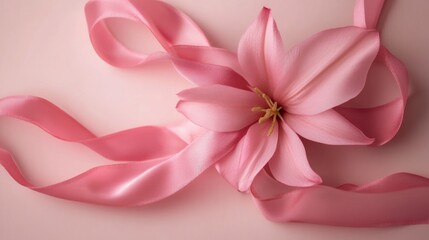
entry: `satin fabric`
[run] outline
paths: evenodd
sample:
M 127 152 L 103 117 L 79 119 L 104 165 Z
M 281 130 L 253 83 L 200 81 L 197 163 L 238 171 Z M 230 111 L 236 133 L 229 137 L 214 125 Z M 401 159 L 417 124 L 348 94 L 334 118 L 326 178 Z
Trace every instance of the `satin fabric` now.
M 145 160 L 172 155 L 186 147 L 187 143 L 181 138 L 167 127 L 151 126 L 140 127 L 119 132 L 100 137 L 96 136 L 65 112 L 45 99 L 31 96 L 13 96 L 0 99 L 0 116 L 5 116 L 14 118 L 28 122 L 41 128 L 48 133 L 57 138 L 65 141 L 74 142 L 82 144 L 108 159 L 119 161 L 134 161 Z
M 107 158 L 126 162 L 93 168 L 82 174 L 63 182 L 47 186 L 35 186 L 25 179 L 8 150 L 0 149 L 0 162 L 16 181 L 26 187 L 56 197 L 91 203 L 119 206 L 139 206 L 160 200 L 180 190 L 204 171 L 232 152 L 243 137 L 244 132 L 231 132 L 223 133 L 191 131 L 194 127 L 185 128 L 145 127 L 128 130 L 102 137 L 97 137 L 67 114 L 45 100 L 33 97 L 15 96 L 0 100 L 0 115 L 25 120 L 40 127 L 57 138 L 83 144 Z M 90 36 L 94 48 L 102 59 L 116 67 L 132 67 L 162 58 L 171 60 L 179 73 L 199 86 L 209 86 L 218 83 L 244 90 L 248 88 L 235 53 L 210 46 L 204 34 L 194 22 L 182 12 L 163 2 L 151 0 L 126 0 L 118 1 L 92 0 L 85 8 Z M 273 171 L 262 171 L 254 180 L 250 188 L 257 204 L 268 219 L 275 221 L 292 221 L 343 226 L 383 226 L 428 223 L 429 209 L 425 203 L 429 202 L 429 179 L 405 173 L 394 174 L 360 187 L 348 184 L 336 188 L 322 185 L 305 188 L 294 188 L 283 185 L 272 178 Z M 360 109 L 341 107 L 334 109 L 374 140 L 374 145 L 381 145 L 392 139 L 401 125 L 407 94 L 407 75 L 405 67 L 382 46 L 377 57 L 392 73 L 401 93 L 396 100 L 374 108 Z M 164 48 L 166 52 L 143 54 L 131 51 L 114 38 L 105 23 L 107 18 L 120 18 L 145 24 Z M 355 10 L 355 26 L 374 30 L 383 5 L 384 0 L 357 0 Z M 267 189 L 278 189 L 273 192 L 266 192 Z M 159 139 L 152 139 L 158 135 Z
M 201 157 L 201 149 L 205 146 L 218 145 L 222 151 L 233 143 L 237 134 L 226 134 L 222 136 L 209 134 L 199 137 L 204 130 L 187 123 L 169 127 L 147 126 L 126 130 L 100 137 L 96 136 L 69 115 L 45 99 L 29 96 L 13 96 L 0 99 L 0 116 L 6 116 L 26 121 L 39 127 L 55 137 L 67 141 L 83 144 L 106 158 L 124 163 L 114 164 L 96 167 L 68 180 L 48 186 L 36 186 L 27 180 L 20 170 L 11 153 L 4 149 L 0 149 L 0 162 L 14 179 L 20 184 L 36 191 L 61 198 L 104 205 L 135 206 L 154 202 L 169 196 L 185 186 L 218 160 L 225 153 L 219 150 L 207 151 Z M 166 49 L 177 43 L 200 45 L 208 45 L 207 39 L 199 29 L 186 15 L 169 5 L 158 1 L 90 1 L 85 8 L 91 35 L 95 49 L 101 48 L 100 53 L 108 50 L 114 53 L 104 55 L 113 63 L 129 67 L 161 58 L 172 58 L 170 54 L 163 53 L 147 55 L 137 55 L 125 49 L 109 32 L 104 22 L 107 18 L 124 17 L 132 21 L 137 13 L 142 21 L 148 25 Z M 163 17 L 170 17 L 170 21 L 177 22 L 180 26 L 165 25 Z M 218 142 L 221 136 L 222 144 Z M 112 50 L 113 45 L 118 48 Z
M 336 187 L 321 185 L 305 188 L 297 188 L 281 185 L 263 171 L 257 178 L 256 182 L 252 187 L 253 198 L 265 216 L 270 220 L 280 222 L 299 222 L 337 226 L 358 227 L 377 227 L 416 224 L 429 224 L 429 207 L 428 203 L 429 195 L 429 179 L 409 173 L 401 173 L 393 174 L 360 186 L 349 184 Z M 269 185 L 271 191 L 266 191 Z
M 187 15 L 170 5 L 160 1 L 132 0 L 108 1 L 90 0 L 85 7 L 85 12 L 90 38 L 94 48 L 100 57 L 105 61 L 117 67 L 132 67 L 162 58 L 169 57 L 161 52 L 157 52 L 149 54 L 138 53 L 130 50 L 117 41 L 108 28 L 105 20 L 118 18 L 131 21 L 137 22 L 145 25 L 168 53 L 173 53 L 172 47 L 176 45 L 210 46 L 205 34 L 202 31 Z
M 163 199 L 173 194 L 181 189 L 197 177 L 209 167 L 221 158 L 225 153 L 218 149 L 227 149 L 232 147 L 236 142 L 239 136 L 238 134 L 230 134 L 226 133 L 221 135 L 208 133 L 200 137 L 176 154 L 170 157 L 108 165 L 96 167 L 72 178 L 56 184 L 45 186 L 36 186 L 27 180 L 19 169 L 10 153 L 0 148 L 0 163 L 18 183 L 33 190 L 53 196 L 71 200 L 104 205 L 117 206 L 139 206 L 158 201 Z M 217 144 L 218 147 L 207 151 L 203 148 Z

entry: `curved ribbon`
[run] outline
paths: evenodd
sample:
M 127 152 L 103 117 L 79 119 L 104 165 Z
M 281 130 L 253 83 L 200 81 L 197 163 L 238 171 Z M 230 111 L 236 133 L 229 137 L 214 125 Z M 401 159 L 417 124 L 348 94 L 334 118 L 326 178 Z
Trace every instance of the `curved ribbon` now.
M 193 143 L 188 145 L 187 141 L 192 141 L 198 134 L 194 126 L 167 127 L 147 126 L 126 130 L 101 137 L 97 137 L 69 115 L 45 99 L 28 96 L 15 96 L 0 99 L 0 116 L 6 116 L 20 119 L 38 126 L 53 136 L 66 141 L 81 143 L 108 159 L 120 161 L 134 161 L 130 162 L 96 167 L 63 182 L 48 186 L 35 186 L 24 177 L 10 153 L 0 147 L 0 163 L 18 183 L 39 192 L 66 199 L 99 204 L 129 206 L 145 204 L 163 199 L 181 189 L 221 157 L 220 151 L 206 152 L 202 155 L 195 152 L 194 148 L 204 149 L 205 145 L 216 145 L 225 149 L 236 140 L 233 134 L 219 145 L 218 135 L 206 134 Z M 185 44 L 208 46 L 208 42 L 204 34 L 192 20 L 175 8 L 165 3 L 157 1 L 103 1 L 95 0 L 88 2 L 85 8 L 91 40 L 98 54 L 106 61 L 115 66 L 122 67 L 129 67 L 149 62 L 158 58 L 170 57 L 174 45 Z M 130 51 L 114 38 L 104 22 L 109 18 L 121 18 L 144 23 L 152 32 L 167 52 L 145 55 Z M 183 128 L 189 131 L 183 134 Z
M 129 162 L 96 167 L 63 182 L 43 187 L 35 186 L 24 177 L 9 152 L 0 148 L 0 162 L 14 179 L 23 186 L 45 194 L 72 200 L 99 204 L 121 206 L 133 206 L 151 203 L 167 197 L 181 189 L 230 151 L 243 136 L 239 133 L 217 133 L 209 132 L 193 140 L 189 145 L 180 137 L 179 131 L 168 128 L 150 126 L 131 129 L 101 137 L 96 136 L 59 108 L 43 99 L 34 97 L 8 97 L 0 100 L 0 116 L 14 117 L 37 125 L 55 137 L 68 141 L 80 143 L 109 159 Z M 132 67 L 162 58 L 170 59 L 178 71 L 199 86 L 224 81 L 230 86 L 245 88 L 242 81 L 231 81 L 239 71 L 236 56 L 228 51 L 211 47 L 205 35 L 195 23 L 182 12 L 163 2 L 151 0 L 132 0 L 114 1 L 92 0 L 85 7 L 90 37 L 95 50 L 106 62 L 118 67 Z M 403 173 L 389 176 L 360 187 L 348 184 L 335 188 L 322 185 L 308 188 L 292 188 L 281 185 L 278 192 L 265 192 L 267 183 L 272 188 L 280 184 L 263 171 L 252 184 L 251 193 L 267 218 L 276 221 L 293 221 L 344 226 L 377 226 L 429 223 L 429 179 Z M 377 58 L 390 70 L 400 89 L 401 96 L 392 102 L 369 109 L 341 108 L 336 109 L 368 135 L 376 138 L 376 145 L 384 144 L 396 134 L 401 123 L 407 96 L 407 75 L 405 67 L 382 46 Z M 146 55 L 129 50 L 113 36 L 105 22 L 109 18 L 120 18 L 141 23 L 147 26 L 167 52 Z M 357 0 L 355 11 L 355 25 L 364 28 L 375 29 L 384 0 Z M 219 76 L 216 68 L 223 68 L 225 75 Z
M 0 163 L 19 184 L 39 192 L 61 198 L 98 204 L 128 206 L 141 205 L 160 200 L 181 189 L 198 176 L 225 154 L 224 150 L 232 146 L 239 136 L 232 134 L 206 134 L 196 139 L 201 129 L 189 124 L 169 128 L 165 127 L 147 126 L 127 130 L 101 137 L 97 137 L 69 115 L 48 101 L 41 98 L 26 96 L 14 96 L 0 99 L 0 116 L 7 116 L 23 120 L 38 126 L 53 136 L 63 140 L 82 144 L 105 157 L 112 160 L 131 162 L 96 167 L 63 182 L 48 186 L 35 186 L 24 177 L 10 153 L 0 147 Z M 95 1 L 88 2 L 85 9 L 92 42 L 99 55 L 108 62 L 119 67 L 129 67 L 149 62 L 158 58 L 172 58 L 173 47 L 178 44 L 191 44 L 201 46 L 208 46 L 208 41 L 197 25 L 184 14 L 170 5 L 157 1 Z M 121 18 L 145 23 L 168 53 L 139 54 L 129 50 L 113 37 L 104 22 L 109 18 Z M 202 155 L 192 149 L 203 149 L 212 144 L 220 147 Z M 186 67 L 186 60 L 181 63 Z M 187 141 L 193 141 L 188 146 Z M 175 61 L 181 60 L 176 56 Z
M 85 7 L 85 11 L 90 38 L 93 46 L 99 56 L 106 62 L 117 67 L 135 67 L 153 61 L 161 59 L 170 59 L 177 71 L 188 80 L 197 85 L 208 85 L 221 82 L 227 82 L 231 85 L 248 88 L 245 84 L 232 81 L 237 74 L 238 67 L 230 70 L 229 66 L 238 66 L 236 55 L 224 49 L 211 47 L 206 37 L 200 28 L 189 18 L 179 10 L 165 3 L 155 0 L 124 0 L 119 2 L 100 0 L 90 0 Z M 113 35 L 106 24 L 107 20 L 116 18 L 136 22 L 147 27 L 163 47 L 166 52 L 155 52 L 148 54 L 140 53 L 129 49 Z M 219 67 L 224 71 L 218 71 Z M 224 72 L 222 76 L 219 72 Z
M 377 61 L 381 62 L 391 73 L 400 91 L 400 96 L 396 99 L 388 103 L 370 108 L 351 108 L 339 107 L 336 110 L 364 132 L 367 136 L 375 139 L 373 145 L 383 145 L 392 139 L 396 134 L 401 126 L 408 94 L 408 76 L 406 67 L 382 45 L 377 56 Z M 354 25 L 360 27 L 370 29 L 375 29 L 380 14 L 385 0 L 357 0 L 355 6 L 354 21 Z
M 197 177 L 209 167 L 225 155 L 224 149 L 228 149 L 235 145 L 241 135 L 237 134 L 227 134 L 209 133 L 203 135 L 195 140 L 180 152 L 170 157 L 167 157 L 145 161 L 133 162 L 101 166 L 93 168 L 77 176 L 56 184 L 45 186 L 35 186 L 23 176 L 10 153 L 0 148 L 0 163 L 18 183 L 33 190 L 56 197 L 77 201 L 98 204 L 116 206 L 138 206 L 158 201 L 170 196 L 184 187 Z M 211 151 L 205 151 L 204 154 L 194 149 L 204 149 L 208 146 L 214 145 L 218 148 L 211 148 Z
M 187 123 L 180 126 L 169 127 L 146 126 L 126 130 L 101 137 L 97 137 L 69 115 L 45 99 L 29 96 L 15 96 L 0 99 L 0 116 L 7 116 L 23 120 L 40 127 L 54 137 L 67 141 L 83 144 L 106 158 L 113 160 L 130 162 L 96 167 L 66 181 L 45 187 L 35 186 L 23 176 L 12 156 L 8 151 L 0 148 L 0 163 L 18 183 L 39 192 L 61 198 L 99 204 L 128 206 L 145 204 L 163 199 L 181 189 L 214 163 L 224 153 L 218 150 L 211 153 L 207 152 L 202 157 L 195 153 L 191 146 L 204 149 L 206 145 L 218 145 L 226 148 L 236 140 L 234 135 L 221 137 L 231 140 L 224 141 L 219 145 L 219 135 L 204 135 L 195 140 L 201 130 Z M 174 7 L 160 1 L 96 1 L 89 1 L 85 8 L 91 40 L 98 54 L 106 61 L 118 67 L 129 67 L 149 62 L 158 58 L 170 58 L 173 45 L 186 44 L 208 46 L 208 42 L 204 34 L 192 20 Z M 162 53 L 155 53 L 148 55 L 140 54 L 129 50 L 113 37 L 105 23 L 108 18 L 121 18 L 141 22 L 147 26 L 166 50 L 168 54 Z
M 375 227 L 429 223 L 429 179 L 406 173 L 398 173 L 380 179 L 365 185 L 359 186 L 348 184 L 336 188 L 324 185 L 315 186 L 306 188 L 294 188 L 281 185 L 263 171 L 258 177 L 256 183 L 252 187 L 252 195 L 265 216 L 272 221 L 287 221 L 339 226 L 358 227 Z M 267 185 L 272 189 L 277 186 L 277 191 L 269 193 L 263 192 Z
M 29 96 L 13 96 L 0 99 L 0 117 L 3 116 L 11 117 L 26 121 L 41 128 L 48 133 L 55 137 L 66 141 L 79 143 L 84 145 L 101 155 L 111 160 L 126 161 L 135 161 L 151 159 L 173 155 L 185 147 L 187 143 L 166 127 L 152 126 L 147 126 L 130 129 L 111 134 L 101 137 L 97 137 L 69 115 L 62 110 L 45 99 Z
M 199 27 L 185 14 L 172 6 L 160 1 L 145 1 L 133 0 L 113 1 L 93 0 L 86 3 L 85 10 L 90 38 L 94 48 L 100 57 L 108 63 L 114 66 L 121 67 L 132 67 L 152 61 L 161 58 L 165 58 L 169 56 L 168 54 L 157 52 L 148 55 L 130 50 L 126 47 L 113 36 L 106 24 L 106 20 L 114 18 L 119 18 L 136 22 L 145 25 L 153 34 L 169 55 L 174 53 L 172 47 L 176 45 L 185 45 L 208 46 L 210 45 L 205 35 Z
M 339 107 L 335 109 L 356 126 L 362 130 L 366 135 L 375 139 L 374 143 L 371 145 L 382 145 L 390 141 L 396 134 L 401 126 L 408 94 L 408 80 L 407 71 L 404 65 L 383 46 L 381 47 L 376 60 L 380 62 L 387 67 L 387 68 L 391 73 L 400 91 L 400 97 L 384 104 L 370 108 L 353 108 Z

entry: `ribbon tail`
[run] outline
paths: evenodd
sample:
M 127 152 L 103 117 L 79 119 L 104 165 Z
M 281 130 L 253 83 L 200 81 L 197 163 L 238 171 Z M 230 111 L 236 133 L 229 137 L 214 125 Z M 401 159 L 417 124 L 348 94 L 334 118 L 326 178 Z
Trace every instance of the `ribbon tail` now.
M 394 174 L 362 186 L 356 186 L 348 184 L 336 188 L 322 185 L 305 188 L 296 188 L 281 186 L 266 173 L 262 171 L 252 188 L 252 192 L 255 202 L 269 220 L 281 222 L 299 222 L 337 226 L 352 227 L 379 227 L 400 225 L 423 224 L 429 223 L 429 179 L 416 175 L 405 173 Z M 264 187 L 269 184 L 278 186 L 276 190 L 268 193 Z
M 25 178 L 12 156 L 7 150 L 0 149 L 0 163 L 17 182 L 26 187 L 38 192 L 60 198 L 82 202 L 105 205 L 118 206 L 139 206 L 155 202 L 170 196 L 183 188 L 216 162 L 232 148 L 239 139 L 239 134 L 231 133 L 214 133 L 210 132 L 201 136 L 181 151 L 172 157 L 156 159 L 142 162 L 132 162 L 95 167 L 77 176 L 62 182 L 56 184 L 45 186 L 35 186 Z M 201 154 L 201 149 L 205 150 L 204 154 Z

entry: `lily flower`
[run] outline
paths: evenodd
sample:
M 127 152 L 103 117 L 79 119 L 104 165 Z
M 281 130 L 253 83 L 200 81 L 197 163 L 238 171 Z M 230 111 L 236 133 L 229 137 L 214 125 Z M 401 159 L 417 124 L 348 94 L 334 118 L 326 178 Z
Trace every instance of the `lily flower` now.
M 177 109 L 194 123 L 210 131 L 221 134 L 228 133 L 240 134 L 240 139 L 233 148 L 220 159 L 216 166 L 219 172 L 239 191 L 248 191 L 254 178 L 266 166 L 274 178 L 283 183 L 292 186 L 310 186 L 321 183 L 321 179 L 309 165 L 301 137 L 320 143 L 335 145 L 370 145 L 374 140 L 364 135 L 362 131 L 337 112 L 334 108 L 357 96 L 364 87 L 368 71 L 379 50 L 379 36 L 377 32 L 355 27 L 347 27 L 327 30 L 316 34 L 286 52 L 278 29 L 269 9 L 263 8 L 257 18 L 247 30 L 240 40 L 236 58 L 238 62 L 230 66 L 237 74 L 228 76 L 228 82 L 224 79 L 210 84 L 185 90 L 178 94 L 180 98 Z M 227 76 L 223 73 L 219 72 L 218 76 Z

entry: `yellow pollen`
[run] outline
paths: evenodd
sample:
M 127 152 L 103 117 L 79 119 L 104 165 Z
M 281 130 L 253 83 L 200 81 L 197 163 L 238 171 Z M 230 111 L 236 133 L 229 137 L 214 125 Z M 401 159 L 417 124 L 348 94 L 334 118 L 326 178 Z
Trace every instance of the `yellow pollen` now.
M 263 123 L 269 119 L 272 118 L 272 122 L 267 134 L 267 136 L 270 136 L 274 130 L 275 127 L 277 122 L 277 117 L 281 119 L 280 109 L 281 111 L 282 107 L 279 107 L 277 102 L 273 102 L 269 96 L 262 92 L 259 88 L 255 87 L 254 89 L 253 87 L 254 92 L 264 99 L 266 102 L 268 106 L 268 108 L 256 107 L 254 107 L 250 110 L 253 112 L 265 112 L 264 116 L 260 117 L 258 123 L 259 121 L 259 124 Z

